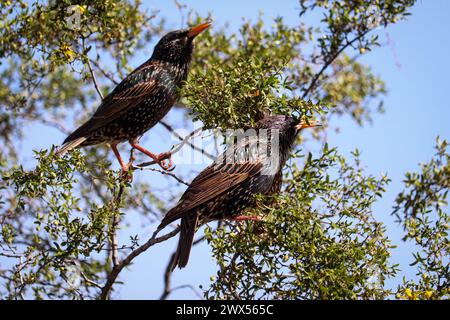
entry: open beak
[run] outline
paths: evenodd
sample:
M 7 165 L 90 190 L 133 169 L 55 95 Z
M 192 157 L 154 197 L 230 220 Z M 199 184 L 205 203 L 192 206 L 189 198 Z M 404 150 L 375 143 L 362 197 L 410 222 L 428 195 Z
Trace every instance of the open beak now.
M 209 28 L 211 26 L 211 22 L 207 22 L 195 26 L 189 29 L 188 33 L 188 37 L 194 38 L 195 37 L 205 30 Z
M 307 122 L 305 121 L 301 121 L 300 123 L 295 126 L 295 127 L 297 130 L 301 130 L 307 128 L 315 127 L 319 126 L 323 126 L 322 125 L 320 122 L 316 121 L 311 121 Z

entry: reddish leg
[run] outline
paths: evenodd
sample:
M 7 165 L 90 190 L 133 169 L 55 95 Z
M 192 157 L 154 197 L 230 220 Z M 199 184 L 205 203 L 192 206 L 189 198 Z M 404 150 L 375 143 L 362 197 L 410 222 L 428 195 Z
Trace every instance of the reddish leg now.
M 156 155 L 148 150 L 139 145 L 136 141 L 130 141 L 130 145 L 134 148 L 145 154 L 151 158 L 161 166 L 164 170 L 168 170 L 171 169 L 172 165 L 171 154 L 168 152 L 161 153 L 157 155 Z M 164 160 L 165 160 L 167 159 L 169 160 L 167 165 L 166 165 Z
M 242 215 L 235 217 L 230 219 L 230 220 L 239 221 L 250 221 L 248 220 L 255 221 L 261 221 L 263 220 L 262 217 L 258 216 L 249 216 Z
M 122 158 L 118 150 L 116 145 L 111 145 L 111 147 L 115 155 L 119 162 L 123 172 L 127 172 L 129 168 L 129 164 L 125 164 L 125 163 Z

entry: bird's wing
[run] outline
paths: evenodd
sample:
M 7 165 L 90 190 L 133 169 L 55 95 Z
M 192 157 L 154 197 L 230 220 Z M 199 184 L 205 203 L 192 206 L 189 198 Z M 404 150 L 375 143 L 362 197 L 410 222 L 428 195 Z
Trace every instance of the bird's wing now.
M 124 89 L 119 86 L 110 94 L 106 97 L 91 119 L 91 125 L 90 130 L 95 130 L 115 120 L 120 117 L 143 100 L 143 98 L 154 92 L 157 86 L 157 80 L 153 78 L 145 81 L 138 81 L 133 85 Z
M 123 115 L 132 108 L 141 102 L 145 96 L 154 93 L 159 84 L 155 77 L 150 77 L 146 80 L 143 80 L 145 73 L 157 71 L 157 66 L 151 63 L 144 63 L 130 74 L 120 83 L 116 87 L 108 96 L 104 98 L 101 104 L 90 120 L 85 123 L 72 133 L 65 139 L 64 144 L 80 138 L 84 138 L 94 131 L 110 123 Z
M 199 174 L 192 182 L 181 198 L 176 207 L 169 211 L 160 225 L 164 226 L 183 216 L 184 213 L 230 191 L 235 186 L 245 181 L 250 177 L 260 172 L 262 166 L 262 162 L 224 164 L 220 167 L 214 164 L 208 167 Z

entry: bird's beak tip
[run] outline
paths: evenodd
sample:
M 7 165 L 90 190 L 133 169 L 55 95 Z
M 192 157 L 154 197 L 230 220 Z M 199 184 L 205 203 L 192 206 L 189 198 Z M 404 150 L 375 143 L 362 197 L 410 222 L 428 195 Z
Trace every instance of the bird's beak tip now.
M 195 37 L 210 27 L 212 23 L 213 22 L 206 22 L 195 26 L 189 29 L 188 34 L 189 37 Z
M 299 130 L 301 130 L 307 128 L 322 126 L 322 124 L 320 122 L 316 121 L 309 121 L 309 123 L 303 121 L 296 125 L 296 129 Z

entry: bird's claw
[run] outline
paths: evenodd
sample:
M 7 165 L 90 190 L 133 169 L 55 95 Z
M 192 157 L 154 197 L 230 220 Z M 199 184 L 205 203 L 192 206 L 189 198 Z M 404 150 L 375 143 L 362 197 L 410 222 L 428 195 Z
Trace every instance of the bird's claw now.
M 133 180 L 133 176 L 132 172 L 127 169 L 128 170 L 123 170 L 123 168 L 120 174 L 120 179 L 127 180 L 128 182 L 132 182 Z
M 171 153 L 167 152 L 165 152 L 158 155 L 156 160 L 161 168 L 166 171 L 172 171 L 175 169 L 175 165 L 174 167 L 173 164 L 171 157 Z M 168 160 L 167 163 L 166 165 L 166 160 Z

